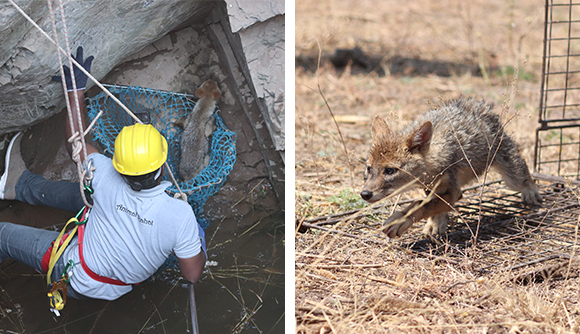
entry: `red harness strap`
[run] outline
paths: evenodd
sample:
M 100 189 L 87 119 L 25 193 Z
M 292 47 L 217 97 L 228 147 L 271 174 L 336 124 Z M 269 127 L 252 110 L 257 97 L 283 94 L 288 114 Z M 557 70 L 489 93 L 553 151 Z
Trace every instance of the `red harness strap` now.
M 48 249 L 46 253 L 44 255 L 41 261 L 41 268 L 46 274 L 48 271 L 51 253 L 54 246 L 55 241 L 53 241 L 51 245 Z M 69 233 L 67 233 L 62 236 L 59 246 L 59 247 L 63 244 L 67 237 L 68 237 Z
M 85 272 L 93 279 L 99 282 L 121 286 L 125 286 L 130 285 L 119 280 L 101 276 L 95 273 L 89 268 L 84 259 L 83 252 L 83 248 L 84 232 L 85 224 L 78 226 L 78 238 L 79 252 L 81 265 Z M 52 250 L 54 246 L 54 241 L 43 257 L 41 263 L 41 268 L 44 272 L 48 272 L 49 263 Z M 62 245 L 69 233 L 66 233 L 62 238 L 60 244 Z
M 101 276 L 93 272 L 87 265 L 84 259 L 83 253 L 83 249 L 84 233 L 85 224 L 78 226 L 78 234 L 79 232 L 78 240 L 80 260 L 82 267 L 87 274 L 93 279 L 100 282 L 110 284 L 121 286 L 125 286 L 130 285 L 119 280 Z

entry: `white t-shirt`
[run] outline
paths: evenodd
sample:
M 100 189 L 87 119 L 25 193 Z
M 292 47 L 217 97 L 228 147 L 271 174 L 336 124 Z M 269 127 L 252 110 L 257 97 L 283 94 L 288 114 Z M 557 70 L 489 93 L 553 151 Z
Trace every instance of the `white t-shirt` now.
M 200 253 L 201 247 L 198 225 L 192 209 L 185 201 L 175 199 L 166 194 L 165 189 L 171 184 L 166 181 L 152 189 L 133 191 L 112 165 L 112 160 L 98 153 L 93 153 L 88 158 L 93 160 L 96 169 L 92 182 L 94 205 L 90 213 L 85 229 L 83 253 L 86 264 L 95 273 L 101 276 L 117 279 L 129 284 L 139 283 L 150 277 L 164 262 L 173 251 L 178 258 L 190 258 Z M 74 260 L 74 265 L 70 283 L 74 290 L 87 297 L 109 300 L 113 300 L 132 290 L 131 286 L 120 286 L 98 282 L 89 277 L 80 264 L 78 242 L 76 236 L 63 254 L 65 261 Z

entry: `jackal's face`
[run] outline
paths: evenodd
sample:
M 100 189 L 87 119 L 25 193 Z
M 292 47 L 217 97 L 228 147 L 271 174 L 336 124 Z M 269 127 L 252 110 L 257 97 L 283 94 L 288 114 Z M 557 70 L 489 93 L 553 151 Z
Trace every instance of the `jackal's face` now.
M 426 122 L 409 133 L 393 133 L 382 118 L 376 116 L 372 125 L 373 142 L 366 165 L 364 187 L 360 194 L 362 198 L 370 203 L 373 203 L 396 192 L 398 193 L 406 191 L 418 186 L 421 175 L 425 174 L 427 166 L 424 157 L 428 150 L 432 132 L 432 126 L 431 122 Z

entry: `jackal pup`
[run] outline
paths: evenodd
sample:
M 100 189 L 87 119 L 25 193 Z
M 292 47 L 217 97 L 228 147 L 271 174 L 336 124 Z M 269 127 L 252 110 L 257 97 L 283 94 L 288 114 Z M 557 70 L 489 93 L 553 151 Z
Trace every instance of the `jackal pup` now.
M 502 176 L 508 188 L 521 192 L 523 202 L 527 204 L 539 205 L 542 199 L 531 178 L 525 161 L 518 152 L 516 144 L 504 131 L 498 115 L 492 112 L 493 105 L 472 99 L 460 98 L 444 102 L 440 107 L 424 114 L 415 122 L 398 133 L 391 131 L 385 121 L 377 115 L 372 124 L 372 133 L 373 141 L 366 166 L 364 187 L 360 194 L 364 200 L 373 203 L 395 192 L 399 193 L 420 187 L 424 189 L 427 195 L 427 200 L 416 200 L 404 209 L 394 213 L 385 221 L 383 230 L 390 238 L 402 235 L 414 222 L 428 217 L 423 233 L 431 235 L 444 234 L 447 228 L 448 213 L 462 196 L 461 187 L 480 176 L 492 165 Z
M 209 153 L 211 145 L 210 137 L 214 129 L 215 123 L 214 111 L 216 106 L 217 101 L 221 96 L 221 92 L 216 81 L 209 79 L 202 83 L 201 87 L 196 90 L 195 95 L 199 98 L 194 108 L 188 115 L 174 123 L 175 125 L 184 128 L 180 142 L 181 150 L 179 164 L 179 173 L 182 180 L 190 180 L 197 176 L 209 163 Z

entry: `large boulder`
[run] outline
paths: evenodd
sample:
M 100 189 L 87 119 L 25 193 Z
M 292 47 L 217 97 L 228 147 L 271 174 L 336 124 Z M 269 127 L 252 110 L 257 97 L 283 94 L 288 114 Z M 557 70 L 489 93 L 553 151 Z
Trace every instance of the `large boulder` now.
M 285 148 L 285 56 L 285 2 L 281 0 L 269 0 L 268 5 L 256 6 L 254 0 L 226 0 L 228 13 L 232 31 L 239 34 L 256 94 L 262 105 L 264 119 L 276 148 L 283 155 Z
M 101 0 L 88 0 L 82 1 L 64 0 L 64 10 L 71 49 L 75 50 L 81 44 L 85 49 L 85 55 L 94 55 L 99 62 L 94 64 L 91 73 L 98 81 L 128 56 L 133 54 L 165 35 L 183 22 L 205 17 L 215 4 L 213 1 L 189 0 L 155 1 L 151 0 L 133 1 Z M 0 98 L 0 135 L 10 132 L 21 130 L 49 117 L 64 108 L 64 101 L 61 83 L 51 82 L 50 77 L 59 73 L 59 64 L 55 48 L 9 1 L 0 1 Z M 52 36 L 52 25 L 46 0 L 15 0 L 16 4 L 44 30 Z M 62 31 L 61 15 L 57 15 L 57 30 Z M 60 45 L 64 48 L 63 36 L 59 35 Z M 54 9 L 58 10 L 58 3 L 54 2 Z

